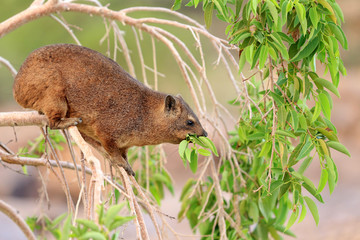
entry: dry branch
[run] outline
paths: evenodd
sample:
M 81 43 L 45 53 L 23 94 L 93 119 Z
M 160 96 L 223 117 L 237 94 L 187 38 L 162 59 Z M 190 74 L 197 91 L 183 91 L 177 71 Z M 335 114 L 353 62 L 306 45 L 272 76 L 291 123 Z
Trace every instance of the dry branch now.
M 36 166 L 34 167 L 41 166 L 46 166 L 49 164 L 54 167 L 58 167 L 57 162 L 54 160 L 47 160 L 43 158 L 39 158 L 21 157 L 12 155 L 4 152 L 5 151 L 0 150 L 0 159 L 4 162 L 11 164 L 26 166 Z M 82 171 L 82 167 L 78 165 L 74 166 L 75 165 L 69 162 L 61 161 L 60 160 L 60 165 L 64 168 L 68 169 L 73 170 L 77 169 L 78 171 Z M 92 173 L 90 169 L 86 167 L 85 170 L 86 174 L 90 174 L 91 175 Z
M 2 212 L 10 218 L 13 222 L 17 224 L 22 231 L 24 233 L 28 240 L 36 240 L 36 238 L 35 236 L 25 221 L 21 218 L 16 210 L 12 207 L 6 203 L 4 201 L 0 200 L 0 211 Z
M 102 173 L 100 161 L 94 156 L 90 147 L 81 136 L 81 135 L 77 128 L 73 126 L 69 128 L 69 132 L 72 137 L 83 153 L 92 171 L 92 175 L 91 180 L 90 180 L 94 187 L 94 189 L 90 189 L 90 191 L 94 191 L 94 195 L 93 200 L 94 208 L 93 206 L 94 210 L 96 205 L 97 206 L 101 204 L 101 191 L 103 186 L 104 178 L 103 171 Z M 96 211 L 94 211 L 94 218 L 97 219 Z

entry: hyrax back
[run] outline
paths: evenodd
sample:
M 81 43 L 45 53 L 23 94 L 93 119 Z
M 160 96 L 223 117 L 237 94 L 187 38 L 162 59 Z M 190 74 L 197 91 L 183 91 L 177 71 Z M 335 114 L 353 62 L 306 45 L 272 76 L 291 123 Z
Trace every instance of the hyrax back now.
M 87 48 L 68 44 L 46 46 L 36 50 L 30 54 L 21 67 L 15 79 L 13 90 L 14 98 L 21 106 L 36 110 L 46 115 L 49 121 L 50 128 L 63 128 L 73 125 L 77 125 L 79 130 L 86 141 L 109 157 L 112 163 L 117 164 L 125 168 L 129 174 L 134 174 L 126 159 L 127 149 L 132 146 L 154 145 L 166 142 L 173 143 L 178 143 L 185 138 L 187 134 L 207 135 L 195 114 L 180 96 L 174 96 L 154 91 L 132 77 L 115 62 L 97 52 Z

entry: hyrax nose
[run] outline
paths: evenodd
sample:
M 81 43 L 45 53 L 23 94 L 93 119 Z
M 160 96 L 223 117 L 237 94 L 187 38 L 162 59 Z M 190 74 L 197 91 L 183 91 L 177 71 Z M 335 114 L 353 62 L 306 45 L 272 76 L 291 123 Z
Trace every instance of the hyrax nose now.
M 203 136 L 206 137 L 208 136 L 208 134 L 204 129 L 203 131 Z

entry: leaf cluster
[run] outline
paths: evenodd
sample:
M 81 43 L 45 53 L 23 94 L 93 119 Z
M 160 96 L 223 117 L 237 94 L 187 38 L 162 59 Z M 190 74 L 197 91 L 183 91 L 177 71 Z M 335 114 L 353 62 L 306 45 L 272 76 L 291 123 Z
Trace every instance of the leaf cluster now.
M 55 239 L 64 240 L 72 238 L 80 239 L 84 240 L 89 239 L 98 240 L 113 239 L 111 240 L 119 239 L 120 235 L 120 231 L 115 230 L 122 226 L 136 217 L 134 216 L 120 216 L 119 213 L 121 209 L 125 206 L 126 202 L 112 206 L 105 210 L 103 205 L 100 205 L 97 211 L 98 213 L 98 217 L 97 222 L 86 219 L 77 218 L 75 224 L 72 223 L 72 216 L 65 213 L 52 220 L 47 217 L 40 219 L 36 217 L 30 217 L 26 219 L 26 221 L 32 231 L 40 231 L 43 233 L 50 232 Z
M 132 163 L 136 160 L 140 160 L 141 167 L 136 172 L 135 177 L 139 185 L 145 188 L 148 187 L 151 194 L 154 198 L 157 204 L 160 205 L 162 200 L 165 195 L 165 187 L 174 196 L 174 188 L 172 179 L 170 175 L 162 165 L 161 154 L 160 149 L 154 146 L 147 146 L 142 148 L 140 152 L 138 149 L 133 148 L 129 150 L 128 155 L 129 162 Z M 136 188 L 133 192 L 137 193 Z
M 193 173 L 196 173 L 198 166 L 198 157 L 199 155 L 206 156 L 210 156 L 212 151 L 213 152 L 215 156 L 219 156 L 216 148 L 214 144 L 209 138 L 205 137 L 202 136 L 198 137 L 195 135 L 188 135 L 185 140 L 182 141 L 179 145 L 179 155 L 183 161 L 185 169 L 189 163 L 190 168 Z
M 218 199 L 213 189 L 213 179 L 209 178 L 200 184 L 193 180 L 189 180 L 183 191 L 181 200 L 183 205 L 179 218 L 187 217 L 193 230 L 205 235 L 220 236 L 218 223 L 214 210 L 220 201 L 225 205 L 225 211 L 231 219 L 226 218 L 227 234 L 228 239 L 268 239 L 270 236 L 275 239 L 282 239 L 281 234 L 293 235 L 289 229 L 296 221 L 301 222 L 309 211 L 318 225 L 319 217 L 315 200 L 324 203 L 321 193 L 327 185 L 331 194 L 338 180 L 337 168 L 331 153 L 332 149 L 351 156 L 346 147 L 339 142 L 336 128 L 331 121 L 331 114 L 333 107 L 332 94 L 340 98 L 338 89 L 340 74 L 346 75 L 346 71 L 340 56 L 340 46 L 347 50 L 348 45 L 346 37 L 341 27 L 344 17 L 342 12 L 335 0 L 231 0 L 191 0 L 185 5 L 197 7 L 202 3 L 206 26 L 210 27 L 213 15 L 227 23 L 226 32 L 229 42 L 239 47 L 239 72 L 252 71 L 252 77 L 245 79 L 247 95 L 241 95 L 230 103 L 240 107 L 240 119 L 233 132 L 229 141 L 235 153 L 232 158 L 223 158 L 219 173 L 221 191 L 228 193 L 229 199 Z M 306 177 L 306 170 L 313 160 L 317 158 L 321 166 L 320 181 L 316 184 Z M 319 76 L 316 64 L 324 64 L 326 70 L 324 76 Z M 174 10 L 180 8 L 182 1 L 176 0 L 173 6 Z M 181 147 L 180 156 L 186 156 L 185 143 Z M 188 159 L 194 159 L 192 151 L 188 150 Z M 329 73 L 331 82 L 323 77 Z M 251 105 L 249 99 L 253 100 Z

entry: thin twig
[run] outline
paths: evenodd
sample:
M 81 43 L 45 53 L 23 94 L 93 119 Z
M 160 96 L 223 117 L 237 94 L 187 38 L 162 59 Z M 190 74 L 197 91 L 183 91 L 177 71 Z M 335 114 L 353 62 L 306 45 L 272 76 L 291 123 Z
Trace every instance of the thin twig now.
M 17 73 L 16 69 L 15 69 L 9 61 L 4 58 L 0 56 L 0 63 L 1 63 L 10 70 L 11 73 L 14 78 L 15 78 L 15 77 Z
M 58 165 L 59 170 L 61 174 L 61 182 L 63 185 L 64 191 L 67 199 L 68 205 L 68 209 L 71 213 L 72 212 L 75 210 L 74 203 L 72 199 L 69 186 L 66 179 L 65 174 L 62 167 L 60 163 L 60 159 L 58 157 L 54 147 L 50 140 L 49 135 L 45 132 L 43 128 L 40 128 L 42 132 L 44 137 L 45 137 L 45 141 L 50 148 L 51 151 Z

